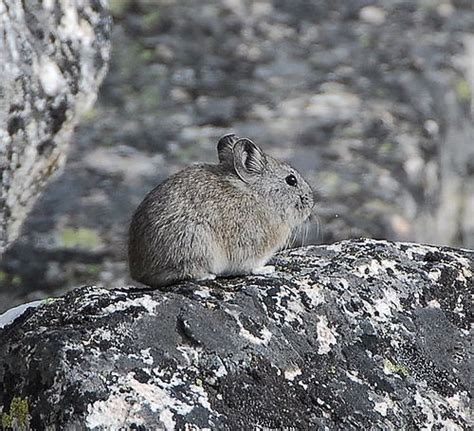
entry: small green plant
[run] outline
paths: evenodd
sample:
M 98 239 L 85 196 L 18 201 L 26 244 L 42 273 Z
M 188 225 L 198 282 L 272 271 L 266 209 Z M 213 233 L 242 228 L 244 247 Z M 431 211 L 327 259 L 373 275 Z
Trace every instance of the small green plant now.
M 12 428 L 19 430 L 25 430 L 29 429 L 30 422 L 29 407 L 27 398 L 14 397 L 11 402 L 9 412 L 1 414 L 1 425 L 3 429 Z

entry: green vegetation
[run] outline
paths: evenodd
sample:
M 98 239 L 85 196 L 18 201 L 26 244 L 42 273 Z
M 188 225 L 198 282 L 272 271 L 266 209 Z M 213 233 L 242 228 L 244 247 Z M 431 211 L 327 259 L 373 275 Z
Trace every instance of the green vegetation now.
M 101 266 L 97 264 L 90 264 L 85 267 L 85 272 L 90 276 L 96 276 L 99 274 L 101 270 Z
M 389 153 L 394 150 L 394 145 L 390 142 L 385 142 L 381 144 L 379 148 L 380 149 L 380 153 Z
M 1 419 L 0 423 L 3 429 L 9 428 L 13 428 L 17 430 L 25 429 L 29 429 L 29 419 L 30 421 L 28 400 L 18 397 L 14 397 L 11 403 L 10 408 L 8 413 L 1 413 Z
M 364 33 L 359 36 L 359 43 L 361 47 L 366 48 L 367 48 L 371 46 L 371 41 L 370 36 Z
M 147 30 L 153 30 L 158 24 L 160 19 L 160 15 L 159 11 L 155 10 L 151 12 L 146 14 L 143 18 L 143 22 L 144 26 Z
M 154 51 L 150 49 L 143 49 L 140 55 L 141 55 L 141 57 L 144 62 L 148 62 L 152 60 L 154 56 Z
M 50 297 L 45 299 L 42 301 L 42 305 L 43 304 L 47 305 L 55 302 L 59 300 L 60 300 L 60 298 Z
M 18 275 L 16 275 L 11 279 L 13 280 L 11 282 L 13 286 L 20 286 L 22 282 L 22 278 Z
M 466 79 L 460 78 L 462 79 L 457 80 L 455 84 L 455 89 L 458 100 L 462 103 L 465 103 L 470 101 L 471 100 L 471 96 L 469 84 Z
M 109 0 L 108 4 L 108 8 L 112 16 L 116 17 L 124 15 L 131 4 L 133 2 L 130 0 Z
M 87 228 L 65 228 L 61 231 L 60 231 L 58 240 L 60 246 L 67 248 L 72 248 L 95 249 L 101 247 L 103 243 L 96 230 L 91 229 Z
M 96 107 L 92 107 L 83 114 L 83 119 L 86 121 L 90 121 L 96 119 L 98 115 L 97 109 L 94 108 Z

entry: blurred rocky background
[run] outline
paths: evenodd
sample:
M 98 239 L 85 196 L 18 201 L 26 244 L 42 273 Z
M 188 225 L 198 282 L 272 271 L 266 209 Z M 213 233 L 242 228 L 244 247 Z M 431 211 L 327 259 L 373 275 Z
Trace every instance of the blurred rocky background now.
M 0 312 L 19 302 L 60 293 L 86 283 L 107 286 L 128 284 L 126 260 L 126 230 L 134 209 L 152 187 L 188 163 L 214 160 L 217 137 L 230 132 L 253 139 L 273 155 L 289 161 L 305 175 L 320 195 L 316 209 L 320 226 L 312 226 L 306 242 L 330 242 L 360 236 L 468 247 L 474 247 L 474 149 L 473 138 L 474 12 L 472 0 L 270 0 L 266 1 L 108 0 L 114 21 L 111 66 L 97 101 L 75 132 L 63 174 L 50 183 L 31 213 L 19 239 L 4 256 L 0 266 Z

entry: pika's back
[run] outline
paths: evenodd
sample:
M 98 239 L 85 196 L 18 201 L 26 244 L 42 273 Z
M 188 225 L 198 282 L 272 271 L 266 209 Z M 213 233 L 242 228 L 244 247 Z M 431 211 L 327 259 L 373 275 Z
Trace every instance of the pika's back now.
M 182 217 L 192 217 L 185 220 L 197 222 L 201 221 L 212 222 L 214 218 L 220 215 L 220 208 L 224 207 L 228 208 L 235 199 L 245 199 L 244 190 L 239 190 L 229 177 L 225 175 L 219 165 L 211 165 L 203 164 L 189 167 L 173 175 L 164 182 L 153 189 L 145 198 L 136 211 L 135 216 L 139 218 L 145 217 L 152 220 L 154 225 L 161 223 L 168 223 L 178 220 Z M 139 223 L 136 227 L 141 227 Z

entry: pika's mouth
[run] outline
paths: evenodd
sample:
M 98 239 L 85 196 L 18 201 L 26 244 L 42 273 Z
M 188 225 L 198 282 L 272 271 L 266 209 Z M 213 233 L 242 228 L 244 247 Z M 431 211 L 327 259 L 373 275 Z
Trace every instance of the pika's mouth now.
M 300 201 L 296 203 L 295 207 L 297 211 L 303 213 L 302 217 L 305 221 L 314 217 L 314 213 L 313 209 L 315 204 L 314 203 L 311 199 L 303 197 L 300 197 Z

